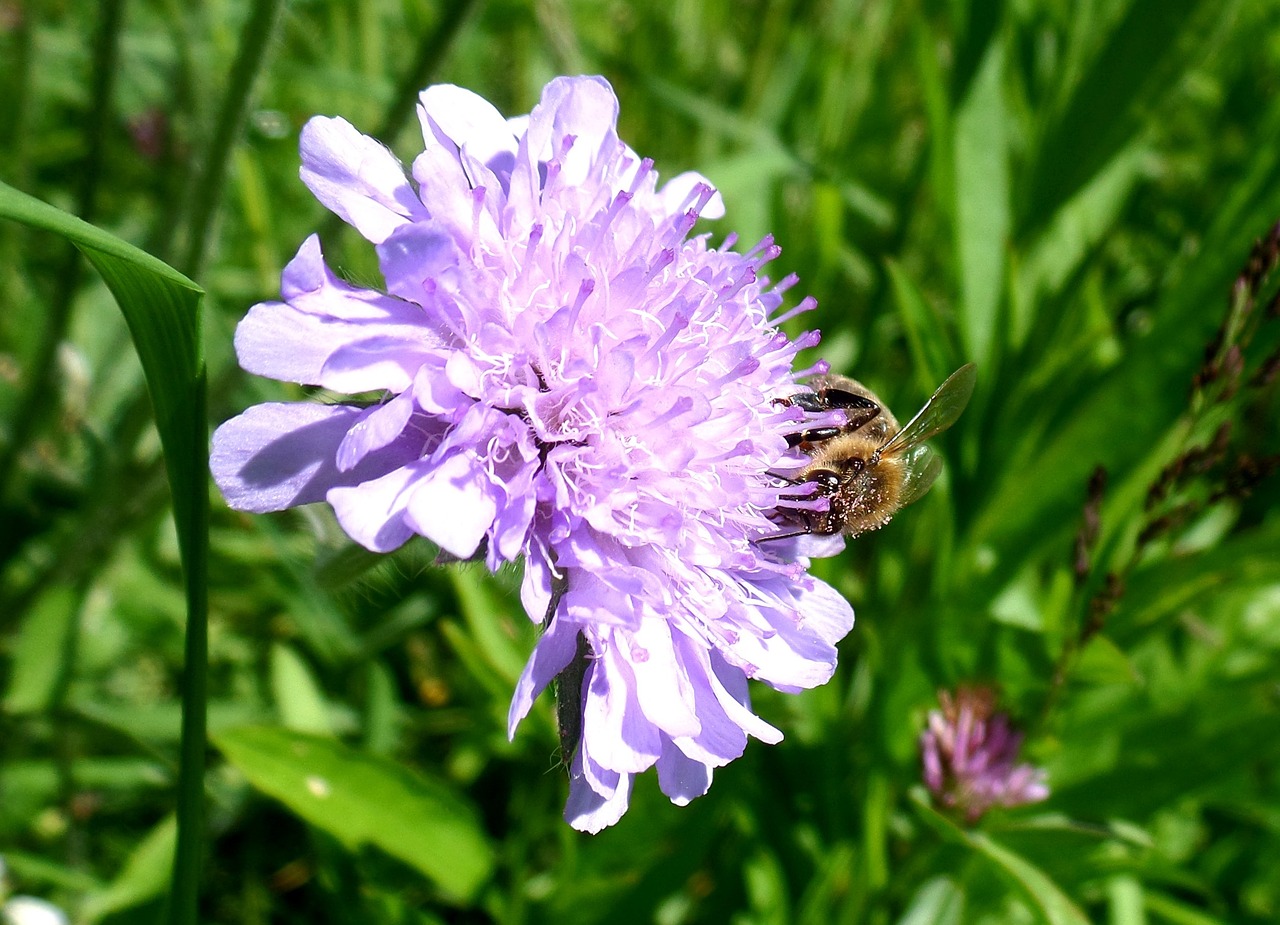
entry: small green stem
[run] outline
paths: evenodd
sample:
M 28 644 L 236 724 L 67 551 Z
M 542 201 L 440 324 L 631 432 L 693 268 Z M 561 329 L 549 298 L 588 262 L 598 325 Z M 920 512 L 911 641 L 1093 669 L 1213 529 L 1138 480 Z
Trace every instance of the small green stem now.
M 178 829 L 171 886 L 163 921 L 168 925 L 198 925 L 199 901 L 205 850 L 205 803 L 204 782 L 207 744 L 208 650 L 207 601 L 208 515 L 207 455 L 201 452 L 202 466 L 195 483 L 200 489 L 188 496 L 174 495 L 174 511 L 179 537 L 195 538 L 196 548 L 183 548 L 188 618 L 186 632 L 182 694 L 182 721 L 177 806 Z M 212 137 L 203 164 L 196 177 L 188 220 L 189 235 L 181 269 L 189 276 L 199 279 L 206 265 L 230 160 L 252 101 L 255 86 L 279 27 L 286 0 L 256 0 L 244 27 Z M 207 448 L 206 422 L 203 415 L 190 422 L 192 447 Z M 194 407 L 207 408 L 207 380 L 202 372 L 194 386 Z M 170 467 L 170 484 L 182 484 Z M 173 460 L 166 455 L 166 466 L 173 466 Z
M 207 742 L 207 709 L 208 621 L 207 578 L 209 522 L 206 426 L 202 416 L 191 422 L 193 446 L 200 448 L 198 463 L 204 471 L 195 479 L 196 491 L 174 495 L 174 514 L 180 540 L 185 539 L 183 555 L 188 620 L 186 630 L 182 687 L 182 720 L 177 805 L 178 828 L 172 882 L 164 920 L 167 925 L 198 925 L 198 905 L 205 848 L 204 782 Z M 195 408 L 207 408 L 206 381 L 203 372 L 193 386 Z M 169 484 L 182 484 L 170 468 Z

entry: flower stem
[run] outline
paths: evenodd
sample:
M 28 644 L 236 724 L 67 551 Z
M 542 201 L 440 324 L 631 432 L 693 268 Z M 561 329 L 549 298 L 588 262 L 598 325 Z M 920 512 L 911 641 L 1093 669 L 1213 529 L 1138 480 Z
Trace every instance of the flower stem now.
M 177 800 L 177 839 L 171 885 L 163 920 L 168 925 L 196 925 L 205 848 L 205 803 L 204 784 L 207 742 L 207 674 L 208 652 L 207 600 L 208 503 L 207 476 L 198 480 L 200 488 L 195 497 L 173 499 L 179 537 L 196 546 L 183 549 L 188 616 L 184 656 L 180 761 Z M 200 278 L 205 267 L 231 155 L 251 103 L 253 90 L 279 26 L 286 0 L 256 0 L 244 27 L 209 147 L 194 184 L 188 223 L 189 235 L 181 268 L 192 278 Z M 202 415 L 190 425 L 199 429 L 197 445 L 206 445 L 206 421 Z M 196 407 L 206 408 L 206 383 L 203 376 L 197 384 Z
M 208 646 L 208 612 L 207 579 L 209 521 L 207 461 L 205 457 L 202 475 L 195 481 L 199 489 L 185 498 L 174 495 L 174 515 L 183 554 L 188 621 L 186 631 L 182 685 L 182 719 L 177 804 L 177 837 L 171 886 L 164 921 L 168 925 L 198 925 L 198 902 L 205 849 L 204 800 L 204 779 L 206 760 L 206 723 Z M 206 408 L 206 384 L 203 374 L 194 385 L 197 407 Z M 203 447 L 206 434 L 204 417 L 191 422 Z M 175 484 L 171 470 L 170 483 Z

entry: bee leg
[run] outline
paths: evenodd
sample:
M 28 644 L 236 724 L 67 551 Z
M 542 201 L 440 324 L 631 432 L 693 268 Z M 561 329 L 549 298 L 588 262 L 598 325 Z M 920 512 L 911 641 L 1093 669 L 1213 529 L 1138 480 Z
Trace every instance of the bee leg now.
M 812 525 L 806 522 L 803 528 L 781 532 L 757 538 L 754 542 L 759 543 L 786 539 L 813 534 L 814 532 Z
M 838 427 L 820 427 L 786 435 L 787 447 L 794 447 L 804 444 L 810 444 L 820 442 L 838 436 L 843 430 Z
M 845 410 L 849 423 L 846 429 L 852 432 L 860 429 L 880 415 L 881 407 L 875 402 L 861 395 L 838 388 L 824 388 L 820 395 L 824 408 Z
M 818 412 L 829 410 L 830 406 L 825 403 L 822 396 L 818 393 L 810 392 L 800 392 L 788 397 L 776 398 L 771 401 L 774 404 L 786 407 L 795 406 L 810 412 Z

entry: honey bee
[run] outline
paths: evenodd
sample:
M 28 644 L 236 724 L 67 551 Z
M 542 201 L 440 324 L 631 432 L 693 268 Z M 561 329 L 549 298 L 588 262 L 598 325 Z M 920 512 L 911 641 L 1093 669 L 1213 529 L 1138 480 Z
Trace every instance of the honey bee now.
M 966 407 L 976 383 L 976 366 L 967 363 L 945 380 L 904 428 L 874 393 L 852 378 L 830 374 L 814 380 L 811 390 L 778 401 L 783 404 L 795 405 L 812 412 L 843 410 L 848 420 L 844 426 L 811 428 L 788 436 L 787 441 L 812 459 L 797 475 L 786 480 L 791 484 L 816 486 L 808 495 L 782 495 L 783 501 L 811 501 L 822 496 L 829 500 L 827 511 L 785 506 L 778 509 L 785 531 L 766 538 L 772 540 L 812 534 L 853 536 L 885 526 L 899 509 L 923 496 L 941 472 L 942 460 L 924 442 L 951 426 Z

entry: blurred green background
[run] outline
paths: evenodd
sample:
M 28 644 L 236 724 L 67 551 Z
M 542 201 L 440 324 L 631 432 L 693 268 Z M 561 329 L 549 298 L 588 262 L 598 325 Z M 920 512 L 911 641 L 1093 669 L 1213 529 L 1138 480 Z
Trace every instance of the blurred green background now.
M 793 323 L 822 328 L 820 354 L 909 416 L 949 371 L 970 359 L 981 369 L 975 402 L 940 443 L 949 472 L 926 499 L 815 570 L 849 597 L 859 617 L 831 684 L 795 697 L 754 687 L 755 708 L 788 736 L 776 748 L 755 743 L 690 807 L 672 807 L 647 774 L 620 824 L 592 838 L 566 827 L 552 706 L 541 701 L 512 744 L 504 733 L 509 692 L 536 636 L 518 604 L 518 573 L 434 567 L 425 541 L 380 561 L 351 547 L 324 508 L 249 518 L 212 501 L 209 826 L 203 918 L 218 923 L 1012 923 L 1272 923 L 1280 919 L 1280 525 L 1277 509 L 1280 314 L 1266 241 L 1280 210 L 1280 5 L 1226 0 L 831 0 L 824 2 L 250 0 L 0 0 L 0 180 L 88 218 L 176 266 L 205 286 L 210 422 L 301 391 L 239 373 L 230 346 L 235 323 L 252 303 L 277 295 L 279 271 L 308 232 L 320 229 L 331 262 L 352 280 L 377 284 L 371 249 L 327 216 L 298 180 L 297 131 L 312 113 L 342 115 L 410 160 L 419 149 L 413 94 L 431 81 L 466 85 L 511 114 L 527 112 L 553 75 L 603 73 L 621 97 L 621 136 L 669 177 L 696 168 L 722 188 L 729 214 L 704 230 L 750 243 L 771 232 L 784 249 L 772 277 L 795 272 L 821 308 Z M 112 296 L 62 239 L 0 222 L 0 847 L 13 889 L 59 902 L 76 922 L 155 922 L 171 857 L 185 607 L 168 493 L 140 365 Z M 939 688 L 990 682 L 1029 733 L 1026 756 L 1049 769 L 1049 802 L 988 817 L 970 833 L 932 812 L 919 788 L 918 736 Z

